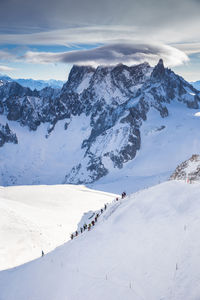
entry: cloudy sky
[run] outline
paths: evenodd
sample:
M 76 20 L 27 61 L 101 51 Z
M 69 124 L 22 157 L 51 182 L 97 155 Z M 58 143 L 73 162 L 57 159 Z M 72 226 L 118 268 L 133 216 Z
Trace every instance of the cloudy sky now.
M 42 79 L 52 78 L 66 80 L 72 64 L 91 65 L 124 63 L 130 65 L 146 61 L 153 65 L 162 57 L 166 65 L 190 81 L 200 80 L 200 0 L 96 0 L 0 0 L 0 73 L 4 73 L 14 77 Z

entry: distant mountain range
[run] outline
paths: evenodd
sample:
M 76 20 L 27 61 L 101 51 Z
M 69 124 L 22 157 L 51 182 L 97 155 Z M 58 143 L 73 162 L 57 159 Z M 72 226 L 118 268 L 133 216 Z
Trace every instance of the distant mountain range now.
M 200 79 L 199 81 L 191 82 L 192 86 L 198 90 L 200 90 Z
M 21 86 L 30 88 L 32 90 L 42 90 L 43 88 L 50 87 L 55 89 L 59 89 L 63 87 L 64 82 L 59 80 L 49 79 L 51 80 L 42 80 L 24 79 L 14 79 L 6 75 L 4 75 L 0 74 L 0 87 L 3 83 L 10 82 L 16 82 L 20 84 Z

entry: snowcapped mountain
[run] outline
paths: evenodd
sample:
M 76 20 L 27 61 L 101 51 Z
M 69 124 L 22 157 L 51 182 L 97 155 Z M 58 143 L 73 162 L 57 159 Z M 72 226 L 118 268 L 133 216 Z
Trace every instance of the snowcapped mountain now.
M 171 176 L 170 179 L 173 180 L 183 180 L 187 181 L 191 183 L 198 181 L 200 181 L 200 155 L 191 155 L 193 156 L 189 159 L 185 161 L 178 166 L 175 171 Z
M 158 300 L 165 299 L 176 300 L 185 299 L 190 300 L 199 299 L 200 291 L 199 283 L 200 273 L 200 263 L 199 256 L 200 242 L 199 238 L 200 232 L 200 184 L 186 184 L 185 182 L 172 180 L 133 194 L 122 200 L 109 204 L 106 211 L 101 214 L 95 226 L 90 231 L 86 231 L 73 240 L 67 243 L 41 258 L 11 270 L 0 272 L 0 300 L 44 300 L 91 299 L 100 300 L 104 299 L 115 300 L 136 300 L 147 299 Z
M 0 87 L 0 100 L 1 124 L 7 123 L 18 139 L 18 145 L 7 144 L 0 148 L 0 155 L 5 159 L 1 162 L 0 181 L 2 185 L 18 184 L 61 183 L 90 184 L 94 187 L 99 188 L 109 182 L 109 188 L 113 185 L 113 191 L 119 192 L 118 179 L 123 177 L 125 189 L 133 191 L 138 189 L 137 181 L 143 177 L 142 181 L 144 186 L 166 179 L 178 163 L 195 153 L 199 153 L 200 145 L 199 119 L 195 114 L 199 108 L 200 100 L 200 92 L 182 78 L 169 69 L 165 68 L 161 59 L 153 69 L 148 63 L 130 67 L 121 64 L 113 67 L 106 67 L 100 66 L 96 68 L 80 66 L 74 66 L 70 72 L 68 80 L 59 92 L 49 88 L 38 91 L 32 91 L 15 83 L 8 83 Z M 134 187 L 131 183 L 134 179 Z
M 197 82 L 191 82 L 191 85 L 196 89 L 200 91 L 200 81 L 195 81 Z
M 21 85 L 21 86 L 30 88 L 32 90 L 41 90 L 47 87 L 52 87 L 50 88 L 59 89 L 63 87 L 64 82 L 60 80 L 52 80 L 54 79 L 46 80 L 42 80 L 24 79 L 14 79 L 8 76 L 0 74 L 0 85 L 3 84 L 5 84 L 7 82 L 16 82 Z

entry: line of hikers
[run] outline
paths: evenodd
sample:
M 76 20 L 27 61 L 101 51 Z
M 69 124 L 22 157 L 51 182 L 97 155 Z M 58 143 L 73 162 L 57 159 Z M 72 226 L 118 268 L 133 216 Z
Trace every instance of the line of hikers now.
M 97 221 L 99 217 L 103 212 L 104 211 L 107 209 L 107 204 L 105 204 L 104 207 L 104 209 L 101 208 L 100 213 L 97 213 L 94 219 L 95 220 L 92 220 L 87 226 L 86 222 L 80 229 L 80 232 L 81 234 L 86 230 L 90 231 L 91 228 L 94 227 L 94 226 Z M 71 240 L 73 240 L 73 238 L 78 236 L 78 231 L 75 231 L 75 233 L 72 233 L 70 237 L 71 237 Z M 123 192 L 121 195 L 121 199 L 124 199 L 126 196 L 126 192 Z M 119 201 L 119 198 L 118 197 L 114 200 Z

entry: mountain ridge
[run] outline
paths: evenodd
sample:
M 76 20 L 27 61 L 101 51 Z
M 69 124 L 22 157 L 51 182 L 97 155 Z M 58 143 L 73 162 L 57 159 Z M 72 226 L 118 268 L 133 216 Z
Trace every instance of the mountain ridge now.
M 71 156 L 70 145 L 66 146 L 69 140 L 73 139 L 74 133 L 70 133 L 73 127 L 76 132 L 76 136 L 80 142 L 76 149 L 77 156 L 73 163 L 65 163 L 67 169 L 62 181 L 63 183 L 90 184 L 108 175 L 111 169 L 115 171 L 123 168 L 128 162 L 133 161 L 141 147 L 141 126 L 147 121 L 149 114 L 152 109 L 158 112 L 161 120 L 170 117 L 169 109 L 173 103 L 184 105 L 185 109 L 195 110 L 199 108 L 200 100 L 200 93 L 181 77 L 166 67 L 165 69 L 162 58 L 154 68 L 145 63 L 130 67 L 120 64 L 116 66 L 108 67 L 100 66 L 96 68 L 85 66 L 73 66 L 68 80 L 59 92 L 49 88 L 38 91 L 32 91 L 12 83 L 0 87 L 0 113 L 10 121 L 17 121 L 22 127 L 27 127 L 32 131 L 39 132 L 42 127 L 47 126 L 45 136 L 40 139 L 50 139 L 60 122 L 63 122 L 64 129 L 62 135 L 67 136 L 65 146 L 67 154 Z M 79 119 L 78 126 L 76 131 L 74 122 Z M 81 119 L 85 125 L 81 128 Z M 159 128 L 164 128 L 162 123 Z
M 63 87 L 64 81 L 52 79 L 46 80 L 38 80 L 30 78 L 26 79 L 22 78 L 12 78 L 6 75 L 0 74 L 0 84 L 4 84 L 7 82 L 16 82 L 20 84 L 21 86 L 30 88 L 32 90 L 41 90 L 47 87 L 52 87 L 50 88 L 59 89 Z

